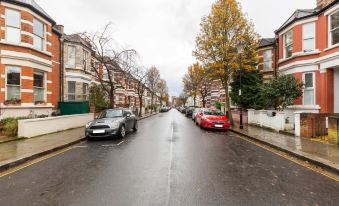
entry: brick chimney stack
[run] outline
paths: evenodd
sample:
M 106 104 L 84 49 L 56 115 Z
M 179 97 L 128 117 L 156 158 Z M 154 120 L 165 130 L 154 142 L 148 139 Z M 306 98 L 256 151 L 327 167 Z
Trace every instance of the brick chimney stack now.
M 325 7 L 335 1 L 337 0 L 317 0 L 317 9 L 321 9 Z

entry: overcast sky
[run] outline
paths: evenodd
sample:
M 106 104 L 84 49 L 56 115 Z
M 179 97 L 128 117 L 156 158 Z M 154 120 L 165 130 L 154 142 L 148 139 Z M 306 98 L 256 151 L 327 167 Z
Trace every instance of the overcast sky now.
M 209 13 L 211 5 L 215 0 L 90 0 L 59 0 L 55 1 L 47 0 L 36 0 L 44 10 L 45 10 L 56 20 L 58 24 L 63 24 L 67 34 L 86 31 L 90 32 L 94 32 L 103 27 L 106 23 L 111 22 L 114 24 L 114 38 L 121 44 L 137 50 L 142 58 L 142 63 L 147 67 L 154 65 L 161 71 L 162 78 L 166 79 L 170 90 L 171 95 L 178 95 L 182 90 L 182 84 L 181 79 L 187 68 L 190 64 L 194 63 L 195 59 L 192 55 L 195 45 L 195 38 L 199 31 L 199 25 L 201 18 Z M 274 37 L 273 31 L 279 27 L 297 8 L 314 8 L 316 5 L 316 0 L 285 0 L 279 3 L 274 0 L 240 0 L 243 10 L 254 23 L 257 31 L 262 37 Z

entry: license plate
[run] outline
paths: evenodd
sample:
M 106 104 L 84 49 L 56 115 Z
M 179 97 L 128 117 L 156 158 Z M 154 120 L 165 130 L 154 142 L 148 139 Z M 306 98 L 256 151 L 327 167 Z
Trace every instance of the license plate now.
M 216 128 L 223 128 L 223 125 L 215 125 Z
M 105 133 L 105 130 L 95 130 L 94 129 L 93 134 L 101 134 Z

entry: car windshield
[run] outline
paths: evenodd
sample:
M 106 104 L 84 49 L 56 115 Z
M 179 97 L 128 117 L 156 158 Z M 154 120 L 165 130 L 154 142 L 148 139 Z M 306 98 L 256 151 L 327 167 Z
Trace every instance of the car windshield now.
M 110 118 L 123 117 L 123 110 L 109 110 L 102 112 L 100 116 L 98 117 L 101 118 Z
M 206 115 L 210 115 L 221 116 L 225 115 L 220 111 L 214 110 L 205 110 L 204 113 Z

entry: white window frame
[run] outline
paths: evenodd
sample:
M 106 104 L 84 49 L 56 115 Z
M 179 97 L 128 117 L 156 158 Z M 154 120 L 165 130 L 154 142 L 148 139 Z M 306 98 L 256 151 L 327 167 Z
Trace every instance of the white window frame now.
M 272 67 L 273 63 L 273 53 L 272 49 L 267 49 L 269 50 L 264 50 L 263 53 L 263 70 L 265 71 L 269 71 L 273 69 Z M 265 59 L 265 54 L 266 52 L 270 52 L 270 59 Z M 267 68 L 265 67 L 265 63 L 270 63 L 270 64 L 269 68 Z
M 46 93 L 47 87 L 47 83 L 46 72 L 36 69 L 34 69 L 33 78 L 33 94 L 34 102 L 38 101 L 36 100 L 35 100 L 34 96 L 35 88 L 41 89 L 43 89 L 43 94 L 44 98 L 45 99 L 41 100 L 46 102 L 47 98 L 47 91 Z M 43 75 L 43 86 L 42 88 L 40 87 L 35 87 L 34 84 L 34 74 L 37 73 L 42 73 Z
M 332 32 L 338 29 L 339 29 L 339 27 L 335 28 L 336 29 L 331 29 L 331 22 L 332 24 L 331 19 L 332 15 L 333 15 L 339 12 L 339 10 L 336 10 L 334 11 L 330 14 L 328 16 L 328 47 L 334 47 L 339 45 L 339 41 L 337 44 L 332 44 Z
M 43 36 L 40 36 L 34 33 L 34 27 L 33 30 L 33 47 L 38 50 L 42 51 L 45 51 L 46 49 L 46 24 L 45 26 L 44 22 L 41 21 L 35 18 L 33 20 L 33 28 L 34 26 L 34 21 L 36 21 L 42 24 L 43 30 Z M 36 47 L 34 40 L 34 37 L 40 38 L 42 41 L 41 50 L 39 49 L 41 48 Z
M 88 69 L 88 64 L 89 52 L 85 49 L 83 49 L 83 63 L 84 71 L 87 71 Z
M 7 42 L 19 44 L 21 43 L 21 12 L 17 10 L 8 8 L 5 8 L 5 38 Z M 13 11 L 18 13 L 19 15 L 19 27 L 15 27 L 7 25 L 8 16 L 7 15 L 7 11 Z M 19 42 L 12 42 L 8 41 L 8 36 L 7 29 L 8 27 L 16 29 L 20 30 L 19 31 Z
M 76 66 L 76 46 L 72 45 L 68 45 L 67 48 L 67 65 L 70 67 L 75 68 Z M 70 58 L 70 48 L 74 48 L 74 64 L 71 64 L 70 61 L 71 63 Z M 71 62 L 73 63 L 73 61 Z
M 294 44 L 293 37 L 293 30 L 291 30 L 287 31 L 287 32 L 283 34 L 283 49 L 284 59 L 289 58 L 293 56 L 293 42 Z M 290 32 L 292 36 L 292 40 L 291 43 L 287 45 L 286 42 L 287 37 L 286 39 L 287 34 L 289 34 Z M 292 52 L 291 56 L 287 57 L 287 55 L 286 48 L 289 47 L 292 46 Z
M 77 97 L 76 92 L 77 82 L 75 81 L 67 81 L 67 97 L 68 101 L 72 102 L 77 101 Z M 69 84 L 70 82 L 74 82 L 75 86 L 74 93 L 69 93 Z M 70 100 L 69 95 L 74 95 L 74 100 Z
M 306 87 L 304 87 L 303 92 L 303 98 L 302 96 L 303 101 L 303 105 L 305 105 L 305 91 L 308 90 L 313 90 L 313 94 L 314 92 L 313 97 L 314 97 L 313 102 L 314 104 L 312 105 L 316 105 L 316 85 L 315 72 L 305 72 L 307 73 L 303 73 L 302 79 L 304 84 L 306 83 L 306 79 L 305 78 L 306 74 L 312 74 L 313 82 L 313 87 L 311 88 L 307 88 L 306 90 Z M 311 105 L 306 105 L 309 106 Z
M 304 53 L 311 52 L 316 50 L 316 26 L 315 22 L 311 22 L 309 23 L 303 24 L 303 51 Z M 305 45 L 305 41 L 310 41 L 308 40 L 313 40 L 313 42 L 314 48 L 313 46 L 312 50 L 306 50 Z M 313 31 L 313 35 L 307 34 L 305 32 L 305 27 L 308 26 L 309 26 L 312 25 Z
M 89 99 L 89 84 L 88 83 L 84 83 L 82 84 L 83 88 L 83 101 L 88 101 Z M 86 90 L 85 89 L 85 85 L 87 85 Z
M 5 70 L 6 71 L 5 74 L 5 100 L 9 100 L 7 94 L 8 96 L 8 92 L 7 88 L 8 84 L 7 82 L 8 70 L 10 68 L 15 68 L 19 69 L 20 77 L 20 85 L 18 86 L 20 90 L 20 101 L 22 98 L 22 87 L 21 89 L 22 85 L 22 71 L 21 67 L 9 65 L 6 65 Z

